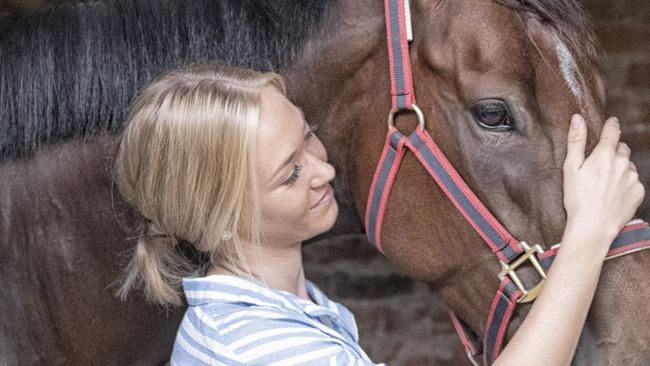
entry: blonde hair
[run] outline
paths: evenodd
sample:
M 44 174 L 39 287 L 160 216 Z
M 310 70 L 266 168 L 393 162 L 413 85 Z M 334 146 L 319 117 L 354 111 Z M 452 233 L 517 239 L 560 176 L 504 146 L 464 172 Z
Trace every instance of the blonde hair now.
M 124 300 L 132 287 L 143 286 L 146 300 L 165 305 L 181 303 L 180 290 L 182 277 L 201 275 L 206 266 L 190 260 L 179 245 L 181 241 L 189 242 L 196 251 L 207 254 L 210 264 L 227 264 L 247 268 L 241 245 L 242 238 L 259 245 L 259 214 L 255 160 L 255 150 L 259 112 L 261 87 L 272 86 L 284 94 L 284 84 L 280 75 L 217 65 L 200 64 L 164 73 L 140 93 L 130 108 L 114 167 L 114 180 L 120 193 L 128 203 L 137 208 L 146 219 L 118 293 Z

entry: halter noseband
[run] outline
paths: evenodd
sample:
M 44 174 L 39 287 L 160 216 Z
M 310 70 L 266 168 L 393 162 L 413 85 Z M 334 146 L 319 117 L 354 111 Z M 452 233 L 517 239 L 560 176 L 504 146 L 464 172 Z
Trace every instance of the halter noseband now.
M 514 238 L 489 211 L 467 185 L 442 152 L 425 129 L 425 116 L 415 103 L 409 53 L 409 43 L 412 39 L 409 0 L 385 0 L 386 26 L 390 65 L 392 107 L 388 119 L 388 129 L 383 150 L 374 174 L 366 208 L 365 226 L 369 241 L 382 253 L 381 228 L 392 185 L 402 159 L 407 149 L 411 151 L 455 206 L 500 260 L 502 269 L 498 276 L 500 283 L 491 305 L 482 345 L 477 340 L 476 334 L 450 310 L 450 316 L 471 362 L 479 366 L 473 357 L 482 353 L 484 364 L 489 365 L 494 361 L 501 351 L 510 320 L 518 303 L 532 302 L 541 291 L 546 275 L 559 249 L 559 244 L 545 251 L 538 245 L 531 246 Z M 606 260 L 645 249 L 650 249 L 650 227 L 646 222 L 629 223 L 619 234 L 610 247 Z M 418 118 L 418 126 L 406 137 L 393 126 L 394 115 L 402 111 L 414 111 Z M 541 279 L 533 288 L 526 288 L 517 275 L 516 269 L 526 263 L 530 263 Z

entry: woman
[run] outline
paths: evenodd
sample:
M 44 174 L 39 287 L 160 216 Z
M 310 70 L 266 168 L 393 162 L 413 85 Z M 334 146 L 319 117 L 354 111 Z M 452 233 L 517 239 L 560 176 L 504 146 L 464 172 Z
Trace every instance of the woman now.
M 142 213 L 148 222 L 130 263 L 120 292 L 123 297 L 135 286 L 142 285 L 148 299 L 164 305 L 181 303 L 181 285 L 189 306 L 177 334 L 171 361 L 172 365 L 222 364 L 227 365 L 373 365 L 358 344 L 357 329 L 352 314 L 343 306 L 329 300 L 315 285 L 305 280 L 301 254 L 301 242 L 328 230 L 334 224 L 338 210 L 330 184 L 335 174 L 324 148 L 298 109 L 285 98 L 283 81 L 278 75 L 212 65 L 195 65 L 185 70 L 166 73 L 144 90 L 131 108 L 115 166 L 115 178 L 121 194 Z M 617 119 L 607 119 L 596 150 L 585 160 L 586 126 L 581 116 L 572 117 L 565 165 L 564 200 L 568 219 L 560 250 L 542 292 L 523 324 L 495 363 L 505 365 L 533 364 L 552 365 L 569 364 L 594 293 L 602 263 L 611 241 L 640 205 L 645 194 L 625 144 L 618 142 L 620 132 Z

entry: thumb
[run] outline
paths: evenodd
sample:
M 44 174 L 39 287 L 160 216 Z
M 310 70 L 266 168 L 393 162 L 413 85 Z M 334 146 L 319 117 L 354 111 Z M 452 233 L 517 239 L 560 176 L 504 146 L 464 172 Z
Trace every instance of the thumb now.
M 575 114 L 572 116 L 567 141 L 567 154 L 565 162 L 565 166 L 567 166 L 576 169 L 581 166 L 585 159 L 585 151 L 587 136 L 587 131 L 584 119 L 580 114 Z

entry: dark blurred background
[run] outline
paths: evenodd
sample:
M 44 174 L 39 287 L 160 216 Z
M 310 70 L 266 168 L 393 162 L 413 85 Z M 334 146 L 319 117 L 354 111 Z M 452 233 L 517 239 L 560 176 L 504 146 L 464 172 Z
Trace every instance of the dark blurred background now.
M 446 311 L 426 285 L 400 275 L 360 237 L 346 237 L 321 242 L 308 246 L 305 255 L 307 275 L 332 297 L 348 306 L 356 315 L 360 330 L 361 343 L 374 360 L 402 366 L 437 365 L 464 365 L 468 363 L 447 317 Z M 650 189 L 650 0 L 584 0 L 583 4 L 590 14 L 602 48 L 599 59 L 607 82 L 609 114 L 619 117 L 623 125 L 623 139 L 632 147 L 634 160 L 638 166 L 643 180 Z M 43 10 L 47 7 L 72 0 L 0 0 L 0 15 L 21 14 L 28 16 Z M 646 198 L 644 207 L 638 215 L 650 222 L 650 198 Z

